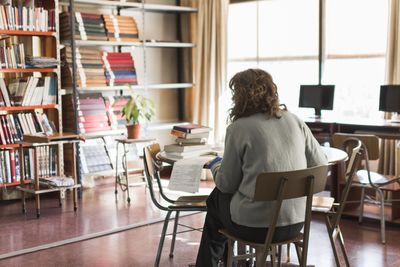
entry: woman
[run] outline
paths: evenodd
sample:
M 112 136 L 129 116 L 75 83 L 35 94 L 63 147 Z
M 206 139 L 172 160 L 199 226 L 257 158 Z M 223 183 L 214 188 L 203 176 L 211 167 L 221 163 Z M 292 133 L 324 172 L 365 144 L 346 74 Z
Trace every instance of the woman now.
M 226 238 L 217 231 L 224 228 L 230 231 L 240 238 L 251 241 L 264 243 L 270 220 L 265 209 L 272 209 L 273 204 L 266 202 L 257 202 L 253 200 L 256 178 L 259 173 L 287 171 L 327 164 L 327 160 L 318 143 L 304 122 L 280 105 L 276 86 L 270 74 L 260 69 L 249 69 L 235 75 L 230 81 L 229 86 L 233 94 L 232 99 L 234 104 L 229 115 L 231 123 L 226 130 L 224 157 L 215 159 L 208 164 L 213 173 L 216 187 L 210 195 L 207 202 L 208 209 L 197 259 L 196 266 L 203 267 L 218 266 L 218 262 L 225 257 Z M 298 198 L 283 202 L 274 237 L 274 241 L 282 240 L 295 237 L 303 228 L 305 198 Z

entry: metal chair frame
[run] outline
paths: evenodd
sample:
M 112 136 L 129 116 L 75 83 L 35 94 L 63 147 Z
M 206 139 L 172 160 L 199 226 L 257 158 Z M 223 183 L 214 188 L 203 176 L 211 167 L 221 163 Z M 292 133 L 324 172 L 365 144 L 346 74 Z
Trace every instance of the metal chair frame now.
M 177 234 L 196 230 L 200 232 L 202 228 L 195 228 L 185 225 L 179 223 L 179 218 L 180 212 L 203 212 L 207 211 L 206 203 L 207 195 L 199 196 L 184 196 L 174 200 L 168 198 L 165 194 L 161 182 L 159 172 L 163 163 L 157 160 L 156 155 L 160 152 L 160 148 L 159 144 L 155 143 L 144 148 L 144 167 L 146 179 L 151 199 L 154 205 L 161 210 L 167 212 L 164 222 L 154 266 L 159 267 L 164 242 L 170 218 L 173 212 L 176 212 L 175 216 L 172 237 L 170 252 L 169 257 L 172 258 L 174 250 L 176 237 Z M 161 199 L 157 200 L 154 188 L 154 180 L 157 184 L 160 198 Z M 184 227 L 189 228 L 187 230 L 177 232 L 178 225 Z M 169 203 L 166 205 L 162 203 L 162 202 Z

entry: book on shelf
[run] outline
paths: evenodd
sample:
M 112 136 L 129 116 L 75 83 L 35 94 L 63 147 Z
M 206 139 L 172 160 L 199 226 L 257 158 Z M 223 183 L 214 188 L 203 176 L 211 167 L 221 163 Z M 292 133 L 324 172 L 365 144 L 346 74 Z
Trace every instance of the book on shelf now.
M 48 119 L 46 114 L 39 111 L 33 111 L 35 112 L 7 114 L 0 116 L 0 141 L 2 145 L 13 144 L 18 142 L 23 141 L 23 136 L 27 134 L 32 134 L 43 133 L 52 134 L 54 130 L 54 126 L 52 124 Z
M 23 1 L 18 1 L 17 6 L 7 5 L 0 5 L 0 30 L 10 30 L 33 31 L 46 32 L 51 31 L 55 31 L 55 9 L 50 9 L 48 10 L 42 7 L 31 7 L 22 5 Z M 25 1 L 26 3 L 31 2 L 29 1 Z
M 86 13 L 78 12 L 74 12 L 75 24 L 75 34 L 74 38 L 78 40 L 86 40 L 107 41 L 106 30 L 104 26 L 104 21 L 101 15 L 97 14 Z M 60 31 L 61 39 L 66 40 L 71 39 L 71 29 L 70 20 L 71 14 L 67 12 L 60 13 Z
M 23 158 L 22 158 L 19 150 L 0 150 L 0 184 L 2 183 L 6 184 L 11 183 L 21 182 L 21 179 L 25 180 L 31 180 L 35 175 L 35 169 L 34 148 L 24 148 Z M 47 166 L 52 167 L 52 170 L 56 170 L 55 167 L 54 156 L 52 156 L 52 162 L 48 163 Z M 24 164 L 24 175 L 22 178 L 21 169 L 21 164 Z M 40 165 L 39 169 L 44 166 Z M 46 159 L 49 161 L 51 159 Z
M 109 119 L 107 115 L 106 106 L 104 99 L 101 93 L 92 93 L 90 94 L 79 94 L 78 99 L 74 106 L 73 95 L 65 95 L 62 97 L 62 101 L 64 109 L 63 124 L 65 129 L 72 131 L 76 130 L 75 129 L 75 124 L 73 120 L 67 119 L 74 116 L 74 112 L 77 112 L 78 116 L 78 129 L 80 133 L 87 133 L 99 131 L 104 131 L 111 130 L 111 127 Z
M 188 139 L 195 138 L 208 138 L 209 134 L 209 132 L 193 133 L 188 133 L 172 129 L 170 133 L 174 136 L 180 138 Z
M 106 80 L 108 85 L 113 86 L 116 84 L 125 84 L 123 83 L 137 84 L 136 70 L 134 66 L 134 62 L 131 54 L 127 52 L 107 52 L 103 51 L 101 54 L 103 63 L 104 64 Z
M 138 28 L 136 22 L 134 18 L 130 16 L 112 15 L 103 15 L 105 26 L 107 32 L 107 36 L 109 41 L 128 42 L 139 42 L 139 35 Z
M 186 125 L 179 125 L 173 126 L 173 129 L 177 131 L 180 131 L 185 133 L 189 133 L 193 134 L 198 133 L 210 132 L 211 130 L 211 128 L 197 124 L 190 124 Z
M 56 98 L 57 84 L 56 77 L 52 76 L 46 76 L 42 78 L 36 77 L 32 77 L 18 78 L 10 80 L 7 87 L 6 80 L 0 77 L 0 106 L 26 106 L 41 105 L 56 104 Z

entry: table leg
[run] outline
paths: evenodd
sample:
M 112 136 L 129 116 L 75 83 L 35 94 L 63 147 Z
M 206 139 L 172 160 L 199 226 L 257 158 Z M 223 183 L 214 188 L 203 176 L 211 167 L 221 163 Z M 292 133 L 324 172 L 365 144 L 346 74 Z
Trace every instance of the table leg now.
M 129 204 L 131 200 L 130 197 L 129 190 L 128 173 L 128 167 L 127 152 L 125 143 L 123 144 L 124 154 L 124 159 L 125 163 L 123 167 L 124 167 L 124 171 L 126 180 L 126 187 L 127 195 L 128 199 L 127 197 L 127 201 Z
M 73 160 L 74 158 L 72 165 L 72 173 L 75 185 L 77 184 L 77 174 L 76 157 L 76 145 L 78 145 L 74 143 L 72 144 L 72 148 Z M 78 190 L 77 188 L 73 188 L 74 209 L 75 213 L 77 211 L 78 203 Z
M 115 178 L 115 194 L 119 193 L 118 192 L 117 190 L 118 178 L 118 160 L 119 156 L 118 152 L 119 144 L 121 143 L 117 142 L 116 147 L 116 160 L 115 171 L 116 169 Z
M 331 195 L 335 200 L 337 203 L 340 199 L 340 182 L 345 180 L 345 163 L 344 161 L 340 161 L 335 164 L 331 165 Z
M 35 175 L 34 179 L 35 185 L 34 184 L 35 190 L 40 190 L 39 177 L 39 163 L 37 157 L 37 149 L 39 148 L 34 148 L 34 152 L 35 168 Z M 38 194 L 35 195 L 36 205 L 36 213 L 38 219 L 40 216 L 40 195 Z

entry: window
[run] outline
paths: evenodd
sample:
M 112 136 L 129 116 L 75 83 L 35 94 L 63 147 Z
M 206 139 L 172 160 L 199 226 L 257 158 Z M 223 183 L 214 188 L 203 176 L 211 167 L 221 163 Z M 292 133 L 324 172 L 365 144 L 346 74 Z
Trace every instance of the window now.
M 317 84 L 319 77 L 319 0 L 266 0 L 231 4 L 229 10 L 228 35 L 228 80 L 237 72 L 250 68 L 261 68 L 271 73 L 278 87 L 281 103 L 285 103 L 289 109 L 302 116 L 313 114 L 314 110 L 298 108 L 299 89 L 301 84 Z M 325 0 L 324 34 L 325 38 L 325 47 L 323 63 L 322 84 L 336 84 L 334 107 L 334 111 L 323 111 L 323 116 L 332 114 L 344 116 L 369 117 L 377 117 L 382 115 L 378 110 L 379 92 L 380 85 L 384 83 L 385 59 L 387 27 L 388 6 L 387 1 L 375 0 L 368 1 L 358 0 Z M 224 100 L 224 120 L 226 116 L 225 110 L 231 105 L 230 92 L 227 92 L 227 96 Z

